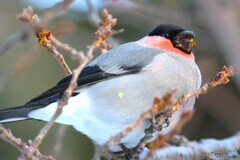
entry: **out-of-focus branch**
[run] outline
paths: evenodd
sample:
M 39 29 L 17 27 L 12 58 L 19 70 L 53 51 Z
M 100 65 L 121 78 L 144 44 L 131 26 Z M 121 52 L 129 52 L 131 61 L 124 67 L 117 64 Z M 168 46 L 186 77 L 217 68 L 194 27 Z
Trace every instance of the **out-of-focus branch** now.
M 63 147 L 64 147 L 63 142 L 64 136 L 68 127 L 69 126 L 64 125 L 60 125 L 55 133 L 56 133 L 55 140 L 54 139 L 52 154 L 51 154 L 55 159 L 59 159 L 58 158 L 61 152 Z
M 7 39 L 0 47 L 0 56 L 4 54 L 13 46 L 17 43 L 21 41 L 26 41 L 29 37 L 31 35 L 32 29 L 29 25 L 27 25 L 24 27 L 18 32 L 10 36 Z M 46 24 L 47 23 L 51 20 L 59 16 L 60 14 L 61 13 L 65 11 L 68 6 L 72 4 L 74 0 L 64 0 L 64 1 L 57 4 L 49 11 L 45 13 L 44 18 L 44 19 L 42 22 Z M 33 10 L 34 9 L 30 6 L 23 10 L 23 13 L 28 17 L 22 17 L 19 15 L 17 15 L 17 18 L 28 23 L 32 22 L 31 21 Z M 30 21 L 28 21 L 29 19 Z
M 171 146 L 163 148 L 157 149 L 150 159 L 150 156 L 148 160 L 163 159 L 161 160 L 178 159 L 190 160 L 197 159 L 237 159 L 238 156 L 239 158 L 240 148 L 240 133 L 237 133 L 237 134 L 229 138 L 223 139 L 224 140 L 208 139 L 203 139 L 199 142 L 192 142 L 184 143 L 184 145 L 176 147 L 177 146 Z M 141 153 L 140 158 L 141 159 L 143 159 L 149 152 L 148 148 Z
M 0 80 L 0 92 L 5 86 L 6 88 L 6 83 L 8 83 L 10 79 L 14 78 L 16 76 L 21 73 L 33 63 L 41 56 L 44 55 L 40 52 L 39 47 L 35 46 L 33 47 L 32 48 L 30 47 L 29 49 L 23 56 L 19 57 L 20 58 L 16 60 L 12 68 L 11 69 L 7 69 L 1 77 Z M 51 30 L 53 30 L 55 34 L 59 35 L 64 32 L 66 31 L 68 32 L 72 29 L 74 29 L 72 24 L 61 23 L 59 24 Z M 49 38 L 50 38 L 50 40 L 53 35 L 51 34 Z M 32 29 L 28 31 L 32 31 L 30 32 L 33 33 Z M 79 57 L 76 54 L 75 58 Z M 64 29 L 63 27 L 64 24 Z M 61 49 L 63 48 L 58 48 Z M 75 50 L 74 47 L 73 49 Z M 58 47 L 57 45 L 56 47 Z
M 100 16 L 94 7 L 92 3 L 92 0 L 86 0 L 87 6 L 88 6 L 89 14 L 89 19 L 90 25 L 91 23 L 94 27 L 98 27 L 100 22 L 101 22 L 101 18 Z M 117 46 L 121 43 L 118 40 L 111 36 L 112 37 L 109 37 L 107 41 L 113 46 Z M 121 29 L 117 30 L 112 30 L 112 33 L 113 35 L 124 32 L 124 29 Z
M 94 45 L 95 48 L 99 48 L 101 51 L 101 53 L 105 53 L 110 47 L 110 45 L 105 41 L 107 40 L 109 36 L 113 34 L 112 27 L 114 27 L 116 24 L 117 23 L 117 19 L 112 16 L 113 15 L 109 14 L 107 9 L 103 9 L 102 14 L 102 21 L 99 25 L 99 29 L 95 32 Z
M 2 55 L 16 43 L 23 40 L 27 40 L 35 28 L 31 25 L 33 13 L 33 8 L 31 6 L 25 7 L 22 12 L 22 13 L 16 15 L 16 17 L 27 24 L 22 30 L 15 34 L 9 37 L 3 44 L 0 48 L 0 55 Z M 9 79 L 14 75 L 20 71 L 24 69 L 35 59 L 40 55 L 38 54 L 34 54 L 37 53 L 32 50 L 36 50 L 36 47 L 28 52 L 30 54 L 27 54 L 22 57 L 17 61 L 12 70 L 11 70 L 1 78 L 0 85 L 0 90 L 4 85 L 5 87 L 5 82 Z M 65 0 L 62 2 L 57 4 L 49 11 L 45 12 L 43 20 L 41 22 L 42 24 L 46 24 L 51 20 L 56 17 L 61 13 L 66 10 L 66 8 L 74 1 L 72 0 Z M 60 61 L 62 56 L 58 56 Z M 69 71 L 69 69 L 67 73 L 71 73 Z M 73 47 L 72 50 L 74 51 Z
M 14 34 L 7 38 L 7 39 L 0 47 L 0 55 L 2 55 L 7 52 L 10 48 L 18 42 L 20 41 L 24 41 L 28 39 L 28 38 L 31 34 L 32 33 L 32 29 L 31 27 L 27 25 L 28 26 L 26 26 L 20 31 Z M 31 17 L 29 16 L 31 16 L 33 12 L 33 8 L 30 6 L 26 7 L 28 8 L 23 9 L 22 15 L 26 16 L 27 17 L 22 20 L 26 22 L 29 20 L 28 24 L 29 22 L 30 24 Z M 17 18 L 22 19 L 22 16 L 17 15 Z
M 30 27 L 29 26 L 25 26 L 25 27 L 21 29 L 22 30 L 8 37 L 4 43 L 3 41 L 3 43 L 0 47 L 0 56 L 5 54 L 9 49 L 17 43 L 21 41 L 26 41 L 31 34 L 32 32 Z

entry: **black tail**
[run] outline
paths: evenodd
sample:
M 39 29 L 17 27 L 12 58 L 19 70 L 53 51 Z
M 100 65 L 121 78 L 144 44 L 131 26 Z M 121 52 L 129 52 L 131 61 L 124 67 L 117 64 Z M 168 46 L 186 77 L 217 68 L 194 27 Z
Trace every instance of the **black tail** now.
M 35 104 L 25 104 L 27 105 L 12 108 L 8 108 L 6 109 L 0 110 L 0 123 L 5 123 L 10 122 L 23 120 L 30 119 L 27 115 L 29 115 L 27 114 L 33 110 L 38 109 L 40 109 L 38 108 L 40 107 Z

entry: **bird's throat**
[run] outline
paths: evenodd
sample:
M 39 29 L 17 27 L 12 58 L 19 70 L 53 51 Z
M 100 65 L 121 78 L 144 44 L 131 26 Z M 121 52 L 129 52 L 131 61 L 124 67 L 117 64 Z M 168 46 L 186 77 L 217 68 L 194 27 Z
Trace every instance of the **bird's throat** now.
M 193 53 L 189 54 L 185 53 L 187 52 L 182 51 L 179 49 L 174 47 L 171 41 L 170 40 L 163 37 L 157 36 L 151 36 L 144 38 L 144 44 L 150 47 L 157 48 L 165 51 L 172 52 L 176 53 L 192 60 L 193 62 L 195 59 Z

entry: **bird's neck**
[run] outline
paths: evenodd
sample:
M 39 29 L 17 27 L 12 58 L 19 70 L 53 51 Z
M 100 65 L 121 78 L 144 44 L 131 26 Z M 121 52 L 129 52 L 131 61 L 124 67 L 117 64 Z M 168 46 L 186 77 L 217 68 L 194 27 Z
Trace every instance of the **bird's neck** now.
M 175 48 L 170 40 L 163 37 L 157 36 L 146 36 L 148 37 L 144 37 L 141 41 L 143 41 L 143 42 L 146 46 L 160 49 L 164 51 L 166 51 L 176 53 L 187 58 L 188 58 L 193 61 L 195 60 L 194 54 L 192 52 L 189 54 L 186 53 L 177 48 Z

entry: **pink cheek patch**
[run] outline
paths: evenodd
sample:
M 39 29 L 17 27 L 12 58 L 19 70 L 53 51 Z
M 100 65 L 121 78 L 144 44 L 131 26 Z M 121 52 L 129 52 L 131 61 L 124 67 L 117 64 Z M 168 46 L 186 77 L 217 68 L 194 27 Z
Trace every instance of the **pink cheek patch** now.
M 179 49 L 174 47 L 171 42 L 171 41 L 163 37 L 157 36 L 149 36 L 151 37 L 147 37 L 144 41 L 144 44 L 150 47 L 157 48 L 162 50 L 176 53 L 188 58 L 194 61 L 194 59 L 195 59 L 193 54 L 188 54 L 184 52 Z

